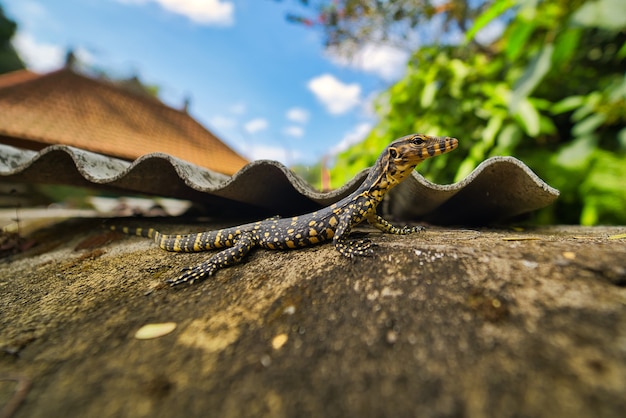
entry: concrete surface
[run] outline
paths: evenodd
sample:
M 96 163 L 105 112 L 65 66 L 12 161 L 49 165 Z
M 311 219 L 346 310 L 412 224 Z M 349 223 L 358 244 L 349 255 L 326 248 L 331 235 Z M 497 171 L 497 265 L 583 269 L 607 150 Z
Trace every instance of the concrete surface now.
M 35 230 L 21 242 L 23 250 L 0 261 L 0 406 L 4 417 L 171 417 L 175 416 L 232 417 L 560 417 L 622 417 L 626 408 L 626 255 L 625 227 L 557 227 L 521 230 L 436 228 L 414 236 L 391 236 L 365 229 L 377 246 L 375 256 L 351 261 L 340 256 L 329 244 L 292 252 L 255 251 L 244 263 L 218 272 L 213 278 L 193 285 L 170 288 L 162 283 L 185 266 L 201 262 L 209 255 L 164 253 L 148 240 L 105 231 L 98 219 L 73 219 Z M 137 339 L 134 334 L 145 324 L 176 323 L 175 330 L 159 338 Z M 177 225 L 158 223 L 163 232 L 188 232 L 219 227 L 225 224 Z M 157 220 L 119 220 L 123 225 L 150 226 Z

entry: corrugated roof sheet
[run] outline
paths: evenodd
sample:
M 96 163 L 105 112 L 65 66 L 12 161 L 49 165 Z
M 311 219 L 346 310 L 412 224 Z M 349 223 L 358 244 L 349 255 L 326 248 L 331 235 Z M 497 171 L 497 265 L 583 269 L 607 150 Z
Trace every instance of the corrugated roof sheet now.
M 341 188 L 330 192 L 318 192 L 279 162 L 267 161 L 254 161 L 231 177 L 214 172 L 162 153 L 155 153 L 143 156 L 132 163 L 67 146 L 51 146 L 39 152 L 27 151 L 0 144 L 0 180 L 33 183 L 56 183 L 79 186 L 96 187 L 136 193 L 143 193 L 190 200 L 205 205 L 212 214 L 243 215 L 258 217 L 273 215 L 290 216 L 307 212 L 332 204 L 354 191 L 365 178 L 367 171 L 362 172 Z M 557 199 L 559 192 L 544 182 L 520 161 L 512 157 L 494 157 L 485 161 L 461 182 L 449 185 L 432 184 L 415 171 L 412 176 L 387 194 L 381 207 L 383 214 L 392 218 L 408 220 L 423 220 L 439 224 L 486 224 L 506 219 L 547 206 Z
M 92 79 L 67 69 L 46 74 L 39 75 L 26 71 L 20 71 L 0 76 L 0 138 L 4 137 L 2 142 L 40 151 L 46 145 L 63 144 L 125 159 L 132 160 L 150 152 L 163 152 L 222 173 L 233 174 L 244 166 L 248 161 L 241 157 L 185 112 L 170 108 L 154 98 L 144 95 L 136 94 L 105 81 Z

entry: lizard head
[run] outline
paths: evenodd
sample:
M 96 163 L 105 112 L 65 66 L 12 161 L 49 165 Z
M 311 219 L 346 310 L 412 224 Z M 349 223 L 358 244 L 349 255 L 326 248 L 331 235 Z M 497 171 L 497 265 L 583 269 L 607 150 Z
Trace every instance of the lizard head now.
M 458 139 L 447 137 L 438 137 L 421 134 L 413 134 L 396 139 L 384 149 L 377 161 L 373 171 L 377 171 L 376 176 L 378 180 L 373 183 L 378 183 L 377 187 L 384 190 L 393 187 L 410 175 L 417 165 L 426 159 L 452 151 L 458 146 Z

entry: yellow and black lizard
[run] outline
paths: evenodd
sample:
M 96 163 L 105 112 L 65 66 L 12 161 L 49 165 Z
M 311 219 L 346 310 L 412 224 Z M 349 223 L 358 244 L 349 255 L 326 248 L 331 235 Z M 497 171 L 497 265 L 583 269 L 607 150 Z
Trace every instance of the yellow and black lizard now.
M 214 231 L 181 235 L 165 235 L 153 229 L 131 228 L 110 226 L 114 230 L 120 230 L 126 233 L 151 238 L 164 250 L 178 252 L 198 252 L 207 250 L 225 248 L 201 264 L 184 269 L 179 277 L 167 281 L 172 286 L 205 278 L 213 274 L 219 269 L 238 263 L 252 248 L 259 247 L 272 250 L 283 250 L 300 248 L 332 240 L 336 249 L 346 257 L 372 255 L 372 243 L 368 239 L 351 241 L 348 237 L 352 227 L 364 221 L 386 233 L 405 235 L 421 231 L 423 227 L 396 227 L 378 215 L 375 209 L 386 193 L 410 175 L 417 165 L 426 159 L 452 151 L 458 146 L 458 139 L 415 134 L 396 139 L 384 149 L 361 186 L 351 194 L 338 202 L 318 211 L 290 218 L 274 218 Z

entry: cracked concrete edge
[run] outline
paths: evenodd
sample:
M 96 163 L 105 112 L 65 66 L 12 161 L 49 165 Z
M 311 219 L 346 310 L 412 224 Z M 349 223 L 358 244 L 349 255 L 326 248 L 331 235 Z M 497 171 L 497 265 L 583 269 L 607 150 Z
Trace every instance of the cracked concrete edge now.
M 347 196 L 360 185 L 367 175 L 367 169 L 361 172 L 339 189 L 328 192 L 319 192 L 279 162 L 264 160 L 252 162 L 231 177 L 200 167 L 163 153 L 146 154 L 132 163 L 65 145 L 55 145 L 36 152 L 0 144 L 0 176 L 4 181 L 34 183 L 50 183 L 115 190 L 191 200 L 223 213 L 232 211 L 253 213 L 265 212 L 287 216 L 314 210 L 338 201 Z M 383 206 L 385 214 L 396 218 L 427 221 L 441 224 L 462 223 L 483 224 L 502 220 L 547 206 L 558 198 L 559 192 L 541 179 L 521 161 L 511 157 L 493 157 L 484 161 L 462 181 L 447 185 L 433 184 L 417 173 L 389 193 Z

